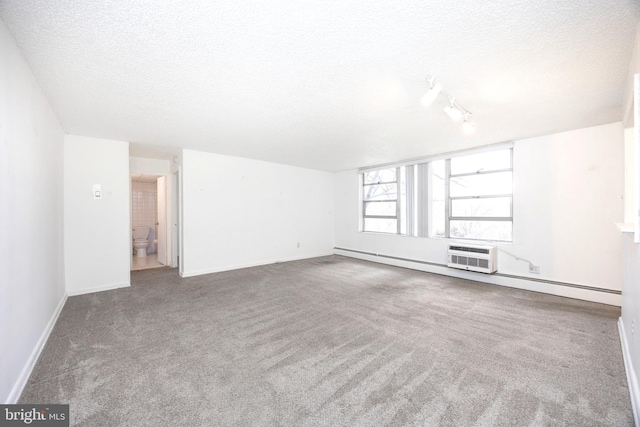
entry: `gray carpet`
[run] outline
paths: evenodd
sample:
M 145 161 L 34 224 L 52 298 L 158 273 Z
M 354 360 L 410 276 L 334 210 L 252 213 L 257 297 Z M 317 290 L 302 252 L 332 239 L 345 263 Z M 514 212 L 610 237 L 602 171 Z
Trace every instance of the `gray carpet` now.
M 125 426 L 233 426 L 244 425 L 331 426 L 424 425 L 429 426 L 634 425 L 616 324 L 619 308 L 413 271 L 333 256 L 180 279 L 175 269 L 156 269 L 132 273 L 132 287 L 69 298 L 22 396 L 21 403 L 70 403 L 72 425 Z

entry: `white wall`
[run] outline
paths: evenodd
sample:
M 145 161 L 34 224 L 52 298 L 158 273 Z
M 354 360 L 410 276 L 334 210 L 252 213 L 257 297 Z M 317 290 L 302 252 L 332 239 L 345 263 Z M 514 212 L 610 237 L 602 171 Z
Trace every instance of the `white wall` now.
M 69 135 L 66 135 L 64 141 L 64 192 L 65 260 L 66 286 L 69 295 L 85 293 L 126 286 L 130 285 L 130 255 L 131 239 L 129 190 L 130 186 L 128 143 L 119 141 Z M 95 183 L 102 185 L 103 199 L 93 199 L 92 187 Z
M 624 233 L 623 240 L 623 269 L 622 310 L 619 326 L 625 364 L 636 424 L 640 426 L 640 388 L 638 382 L 638 374 L 640 370 L 640 334 L 638 330 L 640 318 L 640 246 L 635 242 L 633 233 Z M 639 160 L 638 146 L 640 142 L 640 88 L 634 87 L 634 79 L 640 71 L 640 22 L 636 31 L 636 39 L 633 56 L 629 69 L 628 85 L 625 94 L 626 103 L 625 118 L 625 179 L 625 222 L 632 223 L 632 229 L 636 226 L 637 214 L 640 196 L 638 191 L 640 184 L 640 174 L 638 170 Z
M 634 134 L 634 127 L 626 128 L 624 132 L 625 143 L 624 150 L 624 157 L 625 161 L 624 168 L 625 177 L 624 188 L 624 215 L 623 222 L 629 226 L 633 227 L 634 222 L 637 210 L 637 199 L 636 195 L 638 191 L 638 183 L 636 183 L 636 144 Z
M 0 275 L 0 402 L 15 403 L 21 392 L 65 300 L 63 263 L 63 131 L 56 117 L 4 24 L 0 21 Z
M 137 182 L 135 181 L 131 183 L 131 195 L 132 229 L 136 227 L 148 227 L 154 230 L 158 219 L 158 203 L 157 182 Z
M 624 233 L 624 251 L 622 316 L 619 323 L 624 356 L 631 396 L 636 417 L 636 422 L 640 421 L 638 411 L 640 407 L 640 393 L 637 374 L 640 370 L 640 332 L 639 328 L 640 314 L 640 248 L 638 244 L 633 242 L 633 233 Z
M 333 174 L 312 170 L 253 160 L 188 150 L 184 150 L 182 163 L 183 233 L 183 259 L 182 274 L 186 276 L 295 259 L 332 254 L 333 242 Z
M 135 157 L 130 157 L 130 173 L 146 174 L 151 175 L 169 175 L 171 172 L 170 164 L 169 160 L 147 158 Z
M 605 125 L 516 142 L 514 172 L 514 231 L 516 235 L 513 247 L 514 252 L 541 265 L 541 276 L 564 282 L 569 282 L 609 289 L 621 290 L 621 236 L 614 224 L 623 220 L 624 168 L 624 135 L 621 123 Z M 522 263 L 509 262 L 501 265 L 505 271 L 520 274 L 527 271 L 528 266 Z
M 621 123 L 612 124 L 517 141 L 514 146 L 514 244 L 498 244 L 500 248 L 540 265 L 540 275 L 528 273 L 528 263 L 516 260 L 502 252 L 498 254 L 499 273 L 508 274 L 616 290 L 621 290 L 621 235 L 613 225 L 623 218 L 623 129 Z M 356 171 L 348 171 L 336 175 L 335 189 L 336 195 L 336 247 L 445 264 L 447 240 L 376 234 L 358 232 L 358 180 Z M 469 273 L 461 276 L 567 296 L 595 300 L 620 305 L 620 296 L 595 292 L 586 292 L 561 286 L 550 287 L 535 282 L 515 281 L 500 281 L 481 274 Z M 449 269 L 437 269 L 439 273 L 459 275 L 457 271 Z

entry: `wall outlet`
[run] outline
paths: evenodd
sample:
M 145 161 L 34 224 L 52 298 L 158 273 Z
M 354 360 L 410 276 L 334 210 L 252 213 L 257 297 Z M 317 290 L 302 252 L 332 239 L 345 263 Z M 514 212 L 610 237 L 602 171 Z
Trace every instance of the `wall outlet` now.
M 540 266 L 538 265 L 529 264 L 529 272 L 532 273 L 539 274 L 540 272 Z
M 300 248 L 300 244 L 299 241 L 297 244 L 297 248 Z

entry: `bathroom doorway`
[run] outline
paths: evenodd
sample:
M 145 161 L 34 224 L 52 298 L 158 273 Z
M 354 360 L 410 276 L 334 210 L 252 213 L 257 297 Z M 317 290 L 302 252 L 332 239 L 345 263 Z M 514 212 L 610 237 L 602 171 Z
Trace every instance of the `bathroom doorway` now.
M 131 177 L 131 213 L 132 235 L 132 254 L 131 271 L 162 267 L 169 264 L 167 257 L 167 177 L 162 175 L 142 174 L 133 173 Z

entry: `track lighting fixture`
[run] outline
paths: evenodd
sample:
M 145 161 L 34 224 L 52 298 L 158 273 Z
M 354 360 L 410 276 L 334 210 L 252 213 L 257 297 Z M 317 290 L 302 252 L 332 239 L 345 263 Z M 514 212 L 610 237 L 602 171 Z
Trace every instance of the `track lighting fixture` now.
M 472 113 L 467 110 L 449 93 L 443 89 L 433 76 L 429 75 L 427 78 L 429 88 L 420 101 L 423 106 L 427 107 L 431 105 L 439 95 L 446 97 L 449 102 L 448 106 L 444 108 L 445 113 L 454 121 L 459 121 L 463 118 L 462 126 L 464 133 L 471 133 L 475 128 L 475 126 L 469 119 Z
M 440 93 L 442 88 L 441 88 L 440 84 L 435 83 L 435 79 L 430 75 L 428 79 L 430 88 L 421 99 L 421 104 L 426 107 L 430 106 Z
M 444 108 L 444 112 L 454 121 L 458 121 L 462 118 L 463 114 L 461 110 L 456 107 L 454 98 L 449 98 L 450 105 Z
M 470 121 L 469 122 L 469 117 L 472 113 L 466 112 L 464 116 L 464 119 L 462 125 L 463 131 L 466 135 L 467 134 L 473 133 L 475 129 L 475 125 Z

